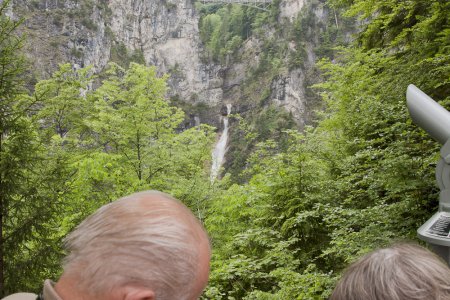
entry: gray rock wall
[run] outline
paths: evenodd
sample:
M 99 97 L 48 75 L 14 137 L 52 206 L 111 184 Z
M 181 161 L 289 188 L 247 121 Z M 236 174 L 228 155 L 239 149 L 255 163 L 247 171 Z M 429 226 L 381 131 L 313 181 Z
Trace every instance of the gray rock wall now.
M 198 26 L 199 16 L 191 0 L 33 0 L 13 0 L 11 14 L 14 18 L 25 17 L 23 30 L 28 36 L 28 45 L 27 50 L 39 78 L 48 77 L 56 68 L 59 63 L 70 62 L 79 67 L 93 64 L 95 72 L 100 72 L 110 60 L 112 47 L 120 43 L 131 51 L 141 51 L 147 64 L 156 65 L 160 73 L 171 73 L 169 96 L 177 96 L 182 100 L 194 103 L 205 103 L 218 114 L 221 106 L 225 103 L 235 103 L 238 108 L 240 99 L 239 87 L 244 83 L 246 69 L 258 63 L 259 56 L 258 49 L 260 43 L 256 40 L 248 40 L 240 52 L 247 52 L 246 57 L 254 57 L 249 61 L 231 63 L 225 67 L 202 60 L 204 49 L 200 39 Z M 303 125 L 306 106 L 304 82 L 306 72 L 301 69 L 294 69 L 274 80 L 271 84 L 271 102 L 291 112 L 299 125 Z M 305 7 L 306 0 L 283 0 L 280 5 L 280 20 L 291 22 L 301 9 Z M 308 65 L 314 64 L 315 57 L 309 45 Z M 323 13 L 319 11 L 315 15 Z
M 109 6 L 112 11 L 111 22 L 111 29 L 117 40 L 124 43 L 128 48 L 142 51 L 147 63 L 157 66 L 159 71 L 163 73 L 174 73 L 169 83 L 172 88 L 171 93 L 179 95 L 183 99 L 207 103 L 212 106 L 222 103 L 222 93 L 220 85 L 216 84 L 218 66 L 202 63 L 201 58 L 203 51 L 199 35 L 198 24 L 198 16 L 192 2 L 188 0 L 152 0 L 148 1 L 138 0 L 111 0 Z

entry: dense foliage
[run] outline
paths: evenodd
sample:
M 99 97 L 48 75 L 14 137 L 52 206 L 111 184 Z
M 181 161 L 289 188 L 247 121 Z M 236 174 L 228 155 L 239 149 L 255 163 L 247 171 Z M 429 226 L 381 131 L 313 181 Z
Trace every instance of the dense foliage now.
M 214 254 L 210 284 L 205 299 L 326 299 L 342 269 L 358 256 L 375 248 L 400 240 L 416 240 L 416 230 L 437 208 L 437 189 L 435 185 L 434 170 L 439 145 L 411 123 L 405 105 L 405 92 L 408 84 L 413 83 L 449 109 L 450 95 L 450 39 L 449 32 L 450 4 L 446 1 L 337 1 L 329 1 L 330 7 L 349 17 L 359 17 L 362 25 L 353 45 L 336 49 L 332 60 L 324 59 L 319 65 L 325 77 L 324 82 L 316 86 L 327 107 L 319 116 L 317 127 L 306 129 L 304 133 L 289 132 L 287 151 L 280 151 L 279 140 L 269 140 L 258 145 L 258 149 L 247 163 L 245 173 L 250 179 L 247 184 L 228 186 L 227 191 L 214 200 L 206 222 L 213 238 Z
M 39 81 L 30 92 L 25 89 L 26 63 L 19 52 L 24 40 L 13 33 L 20 23 L 4 17 L 9 0 L 0 5 L 0 159 L 0 294 L 7 294 L 20 290 L 38 291 L 44 278 L 57 278 L 60 271 L 61 242 L 66 233 L 98 207 L 126 194 L 145 189 L 156 189 L 168 192 L 186 203 L 204 221 L 211 236 L 214 251 L 209 285 L 203 297 L 207 299 L 326 299 L 344 266 L 363 253 L 398 240 L 415 240 L 415 230 L 437 207 L 437 191 L 434 181 L 434 168 L 439 145 L 411 123 L 406 110 L 404 94 L 409 83 L 415 84 L 446 107 L 450 109 L 450 5 L 447 1 L 431 0 L 394 1 L 330 0 L 327 7 L 333 14 L 333 21 L 320 37 L 324 42 L 316 54 L 324 58 L 318 65 L 325 79 L 313 88 L 323 98 L 325 109 L 317 114 L 316 125 L 301 132 L 283 129 L 293 126 L 289 117 L 266 104 L 261 115 L 266 118 L 249 124 L 239 116 L 239 134 L 254 145 L 246 150 L 251 158 L 240 161 L 245 168 L 239 176 L 248 182 L 240 184 L 229 174 L 211 185 L 207 172 L 213 135 L 210 127 L 203 125 L 180 132 L 178 128 L 183 119 L 183 112 L 165 101 L 166 77 L 158 77 L 155 68 L 127 62 L 123 67 L 112 63 L 98 79 L 89 68 L 76 69 L 64 64 L 48 79 Z M 201 33 L 211 59 L 225 63 L 251 33 L 263 38 L 260 64 L 248 72 L 254 79 L 246 82 L 243 95 L 254 96 L 264 105 L 266 91 L 256 84 L 258 80 L 268 86 L 275 77 L 290 68 L 302 66 L 305 54 L 303 40 L 313 33 L 303 34 L 310 21 L 311 15 L 300 14 L 288 28 L 277 28 L 270 33 L 258 32 L 259 25 L 276 22 L 276 8 L 264 13 L 236 6 L 212 7 L 202 18 Z M 332 49 L 331 44 L 346 34 L 341 16 L 360 19 L 360 27 L 353 45 Z M 290 53 L 280 41 L 287 36 L 293 40 L 296 51 Z M 118 59 L 130 56 L 118 50 Z
M 151 189 L 165 191 L 182 200 L 194 210 L 199 218 L 203 218 L 206 202 L 212 189 L 207 170 L 213 136 L 211 128 L 205 124 L 178 133 L 179 124 L 183 121 L 184 114 L 180 109 L 170 106 L 165 98 L 167 76 L 157 77 L 155 68 L 132 63 L 127 70 L 112 62 L 99 81 L 89 68 L 74 69 L 70 64 L 63 64 L 49 79 L 38 81 L 31 94 L 24 87 L 26 64 L 20 53 L 23 39 L 15 36 L 14 31 L 20 23 L 12 21 L 3 14 L 9 2 L 5 1 L 1 6 L 0 31 L 1 70 L 0 77 L 0 130 L 0 152 L 1 156 L 0 171 L 0 295 L 26 290 L 38 292 L 45 278 L 57 278 L 60 271 L 60 262 L 63 255 L 61 248 L 63 237 L 84 218 L 102 205 L 123 196 L 140 190 Z
M 197 1 L 197 7 L 201 15 L 199 24 L 200 36 L 205 46 L 206 50 L 205 57 L 211 60 L 227 64 L 241 47 L 244 41 L 256 32 L 261 31 L 267 22 L 276 23 L 277 5 L 273 5 L 270 10 L 260 10 L 250 7 L 238 5 L 223 5 L 201 4 Z

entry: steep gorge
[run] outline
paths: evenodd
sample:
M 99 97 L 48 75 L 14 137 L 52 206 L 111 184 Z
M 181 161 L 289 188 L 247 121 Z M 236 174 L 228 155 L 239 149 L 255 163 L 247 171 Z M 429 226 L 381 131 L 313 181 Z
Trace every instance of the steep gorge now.
M 310 90 L 309 86 L 317 81 L 318 74 L 314 67 L 317 57 L 317 50 L 330 22 L 327 8 L 324 3 L 317 0 L 286 0 L 273 2 L 271 10 L 277 22 L 264 24 L 249 35 L 240 48 L 224 61 L 219 62 L 208 58 L 206 47 L 200 38 L 199 23 L 201 14 L 192 0 L 97 0 L 32 0 L 13 0 L 10 15 L 14 18 L 24 18 L 23 30 L 27 37 L 27 52 L 33 64 L 37 80 L 48 77 L 56 68 L 59 63 L 70 62 L 76 67 L 93 65 L 95 73 L 100 73 L 111 60 L 126 67 L 130 61 L 155 65 L 160 73 L 169 73 L 169 96 L 175 105 L 181 105 L 188 112 L 184 127 L 191 127 L 197 122 L 212 124 L 220 129 L 220 115 L 226 104 L 233 104 L 233 114 L 239 113 L 257 128 L 260 119 L 280 108 L 286 124 L 277 125 L 279 130 L 292 126 L 302 128 L 310 122 L 317 97 Z M 236 143 L 240 138 L 239 132 L 231 130 L 231 143 Z M 245 154 L 240 163 L 235 164 L 234 169 L 241 169 Z M 273 133 L 261 134 L 261 138 L 272 137 Z M 234 151 L 243 151 L 238 146 Z

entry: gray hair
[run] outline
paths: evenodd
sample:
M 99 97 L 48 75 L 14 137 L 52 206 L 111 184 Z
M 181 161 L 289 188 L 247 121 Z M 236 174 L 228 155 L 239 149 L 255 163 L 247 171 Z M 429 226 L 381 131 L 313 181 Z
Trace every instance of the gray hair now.
M 199 257 L 197 246 L 207 236 L 203 228 L 197 220 L 185 206 L 176 200 L 165 194 L 153 191 L 134 194 L 118 200 L 102 207 L 82 222 L 65 240 L 65 244 L 68 254 L 64 262 L 64 272 L 76 277 L 79 284 L 78 288 L 94 295 L 110 291 L 115 287 L 129 284 L 133 284 L 153 289 L 158 300 L 187 299 L 192 291 L 193 282 L 197 274 Z
M 374 300 L 403 300 L 450 299 L 450 270 L 443 261 L 431 252 L 417 245 L 409 244 L 399 244 L 388 248 L 377 250 L 366 255 L 351 265 L 346 271 L 334 290 L 330 300 L 357 300 L 361 299 Z

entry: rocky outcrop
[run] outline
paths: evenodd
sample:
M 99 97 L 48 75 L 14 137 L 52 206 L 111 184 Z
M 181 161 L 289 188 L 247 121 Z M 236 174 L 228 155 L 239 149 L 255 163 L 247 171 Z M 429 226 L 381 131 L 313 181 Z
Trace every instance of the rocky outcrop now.
M 173 73 L 169 83 L 172 87 L 171 94 L 195 102 L 203 102 L 209 105 L 214 106 L 222 102 L 222 91 L 217 79 L 218 66 L 203 63 L 201 59 L 203 50 L 199 36 L 198 23 L 198 16 L 191 0 L 155 0 L 151 1 L 133 0 L 110 0 L 109 7 L 112 11 L 110 28 L 117 41 L 126 45 L 129 49 L 142 51 L 147 63 L 158 66 L 158 70 L 163 73 Z
M 293 21 L 294 19 L 300 11 L 304 6 L 306 1 L 304 0 L 285 0 L 280 2 L 280 7 L 279 5 L 280 11 L 280 18 L 285 18 L 289 20 L 289 21 Z
M 56 0 L 36 1 L 14 0 L 9 14 L 14 18 L 24 18 L 25 22 L 22 30 L 27 36 L 27 52 L 32 62 L 38 78 L 48 77 L 56 68 L 59 63 L 70 62 L 79 67 L 93 65 L 94 71 L 101 72 L 111 58 L 112 52 L 121 47 L 131 53 L 138 51 L 143 54 L 146 63 L 156 65 L 161 73 L 174 73 L 169 82 L 171 89 L 170 93 L 188 101 L 206 103 L 212 107 L 222 102 L 221 80 L 218 74 L 220 67 L 209 63 L 203 63 L 201 59 L 203 51 L 198 30 L 198 16 L 191 0 L 155 0 L 151 1 L 135 0 Z
M 305 93 L 304 90 L 304 84 L 305 76 L 302 70 L 296 69 L 288 74 L 287 76 L 280 76 L 272 82 L 271 88 L 272 92 L 270 98 L 271 102 L 278 106 L 283 108 L 292 114 L 297 124 L 302 127 L 305 125 L 306 118 L 305 117 L 305 111 L 307 106 Z
M 38 78 L 46 77 L 54 71 L 59 63 L 70 62 L 79 67 L 93 64 L 95 72 L 101 72 L 113 56 L 121 52 L 140 53 L 147 64 L 156 65 L 161 73 L 170 73 L 169 85 L 170 89 L 169 96 L 193 103 L 203 103 L 213 109 L 213 114 L 218 114 L 223 103 L 234 103 L 237 110 L 247 107 L 239 104 L 243 96 L 239 90 L 245 81 L 247 68 L 257 65 L 259 60 L 259 40 L 251 39 L 245 42 L 241 52 L 248 60 L 232 62 L 225 67 L 217 65 L 203 58 L 204 49 L 200 39 L 198 26 L 199 16 L 191 0 L 26 0 L 13 0 L 10 14 L 16 18 L 21 17 L 25 19 L 23 30 L 26 34 L 28 42 L 27 51 L 31 59 Z M 305 71 L 301 69 L 294 69 L 275 78 L 273 82 L 266 85 L 271 87 L 270 101 L 291 112 L 299 125 L 303 125 L 306 106 L 305 101 Z M 306 4 L 307 0 L 283 0 L 280 4 L 280 22 L 292 22 L 299 12 Z M 310 44 L 307 61 L 309 65 L 314 63 L 315 57 Z M 316 10 L 317 17 L 324 12 Z M 127 56 L 122 53 L 121 59 Z
M 34 68 L 35 76 L 39 79 L 48 77 L 61 63 L 70 62 L 78 67 L 93 65 L 95 70 L 100 70 L 109 62 L 111 40 L 108 35 L 107 18 L 107 4 L 102 1 L 96 4 L 92 1 L 60 0 L 31 1 L 23 0 L 11 0 L 11 16 L 16 19 L 22 18 L 24 21 L 21 30 L 27 37 L 25 49 Z

